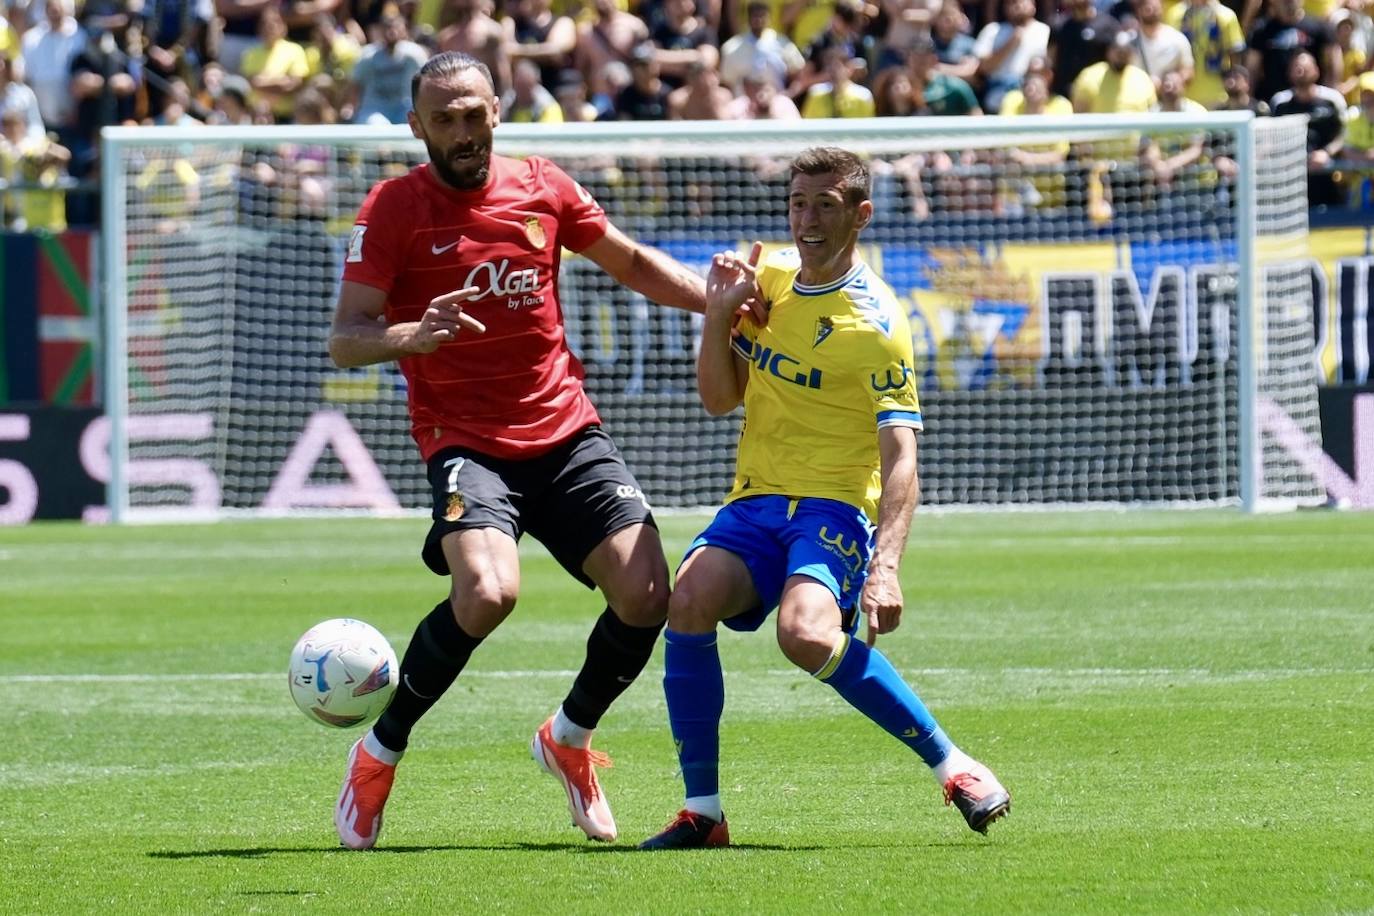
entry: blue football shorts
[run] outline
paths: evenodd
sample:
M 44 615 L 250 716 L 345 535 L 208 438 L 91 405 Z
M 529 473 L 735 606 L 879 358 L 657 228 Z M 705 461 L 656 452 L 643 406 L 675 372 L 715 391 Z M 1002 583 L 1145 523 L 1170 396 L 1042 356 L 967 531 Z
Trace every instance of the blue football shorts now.
M 707 545 L 730 551 L 745 563 L 761 601 L 757 607 L 724 621 L 728 628 L 738 631 L 756 631 L 780 602 L 784 584 L 791 575 L 806 575 L 831 589 L 841 610 L 846 632 L 854 633 L 858 622 L 857 605 L 873 547 L 874 527 L 862 510 L 843 502 L 821 498 L 794 499 L 781 495 L 762 495 L 735 500 L 720 509 L 708 527 L 690 544 L 686 556 Z

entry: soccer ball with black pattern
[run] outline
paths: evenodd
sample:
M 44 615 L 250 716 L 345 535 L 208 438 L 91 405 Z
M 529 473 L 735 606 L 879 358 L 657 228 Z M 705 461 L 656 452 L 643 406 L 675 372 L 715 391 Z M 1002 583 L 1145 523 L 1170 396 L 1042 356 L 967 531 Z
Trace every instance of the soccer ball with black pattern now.
M 336 618 L 321 622 L 304 633 L 292 651 L 289 669 L 289 688 L 296 705 L 312 720 L 329 727 L 348 728 L 370 723 L 382 713 L 396 690 L 400 670 L 396 654 L 386 639 L 377 629 L 362 621 L 349 618 Z

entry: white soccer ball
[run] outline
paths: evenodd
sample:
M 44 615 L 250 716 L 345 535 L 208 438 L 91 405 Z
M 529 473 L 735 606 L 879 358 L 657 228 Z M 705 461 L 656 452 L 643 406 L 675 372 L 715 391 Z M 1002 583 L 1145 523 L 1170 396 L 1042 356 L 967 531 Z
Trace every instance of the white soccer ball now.
M 346 728 L 367 724 L 379 716 L 389 703 L 397 687 L 400 669 L 394 650 L 379 631 L 365 622 L 349 618 L 336 618 L 321 622 L 304 633 L 292 651 L 289 669 L 289 688 L 296 705 L 312 720 L 331 727 Z

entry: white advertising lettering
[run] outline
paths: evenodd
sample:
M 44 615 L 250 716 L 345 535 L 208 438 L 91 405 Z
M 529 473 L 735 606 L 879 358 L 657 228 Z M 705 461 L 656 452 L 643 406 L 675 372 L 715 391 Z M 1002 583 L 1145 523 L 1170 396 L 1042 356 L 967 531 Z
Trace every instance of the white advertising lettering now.
M 541 288 L 538 267 L 523 268 L 511 271 L 509 258 L 496 262 L 485 261 L 474 266 L 463 283 L 464 287 L 478 287 L 478 298 L 507 296 L 506 306 L 511 309 L 534 307 L 543 303 L 543 297 L 535 294 Z
M 39 493 L 37 483 L 33 475 L 24 465 L 12 460 L 0 460 L 0 489 L 8 493 L 7 501 L 0 505 L 0 525 L 17 525 L 26 523 L 32 519 L 38 504 Z M 21 415 L 0 415 L 0 441 L 26 441 L 30 435 L 30 423 L 28 417 Z

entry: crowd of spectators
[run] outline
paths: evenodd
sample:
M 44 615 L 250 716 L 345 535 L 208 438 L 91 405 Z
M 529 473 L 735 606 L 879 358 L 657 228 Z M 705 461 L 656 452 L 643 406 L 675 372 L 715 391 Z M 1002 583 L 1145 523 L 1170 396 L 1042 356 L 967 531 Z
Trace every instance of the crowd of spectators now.
M 552 123 L 599 120 L 833 118 L 917 115 L 1048 114 L 1249 109 L 1261 115 L 1307 114 L 1311 204 L 1332 205 L 1367 194 L 1374 150 L 1374 0 L 83 0 L 5 0 L 0 41 L 0 176 L 12 190 L 5 195 L 5 225 L 62 228 L 59 188 L 71 180 L 91 182 L 98 172 L 99 128 L 112 124 L 404 123 L 412 74 L 435 52 L 466 51 L 490 66 L 506 121 Z M 1029 169 L 1021 190 L 1028 199 L 1053 200 L 1065 192 L 1043 173 L 1083 152 L 1065 142 L 998 153 L 936 151 L 889 164 L 911 186 L 911 211 L 928 213 L 929 174 L 947 174 L 967 192 L 982 168 Z M 1145 143 L 1126 154 L 1099 144 L 1097 158 L 1125 158 L 1164 189 L 1183 171 L 1200 163 L 1224 179 L 1230 159 L 1193 137 L 1173 143 Z M 1110 200 L 1088 202 L 1110 212 Z

